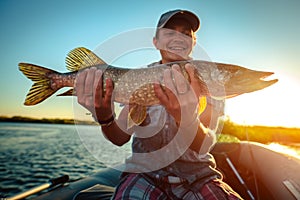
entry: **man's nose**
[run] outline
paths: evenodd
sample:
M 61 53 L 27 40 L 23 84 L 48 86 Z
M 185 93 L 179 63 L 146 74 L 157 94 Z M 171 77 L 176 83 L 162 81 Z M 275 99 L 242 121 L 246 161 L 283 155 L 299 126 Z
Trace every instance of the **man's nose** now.
M 178 40 L 183 41 L 185 40 L 187 36 L 184 34 L 180 32 L 176 32 L 174 35 L 174 39 Z

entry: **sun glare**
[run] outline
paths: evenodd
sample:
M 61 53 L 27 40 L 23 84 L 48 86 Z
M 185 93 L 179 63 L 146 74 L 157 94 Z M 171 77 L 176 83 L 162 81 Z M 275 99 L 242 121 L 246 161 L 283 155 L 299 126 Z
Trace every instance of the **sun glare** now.
M 300 151 L 298 154 L 296 150 L 295 150 L 290 147 L 286 146 L 276 143 L 272 143 L 268 145 L 268 149 L 269 148 L 274 151 L 287 155 L 295 157 L 299 159 L 300 159 Z
M 295 95 L 295 91 L 300 89 L 300 82 L 293 79 L 287 76 L 281 75 L 278 82 L 271 86 L 262 90 L 232 98 L 227 100 L 225 114 L 229 116 L 232 121 L 240 124 L 253 125 L 279 126 L 292 127 L 300 127 L 299 121 L 300 113 L 299 103 L 300 99 L 299 95 Z

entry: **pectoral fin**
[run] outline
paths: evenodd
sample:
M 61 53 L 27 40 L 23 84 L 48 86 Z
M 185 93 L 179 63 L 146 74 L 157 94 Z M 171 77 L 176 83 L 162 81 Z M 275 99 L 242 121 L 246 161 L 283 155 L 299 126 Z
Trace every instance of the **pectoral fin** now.
M 147 113 L 147 108 L 144 106 L 137 105 L 133 105 L 130 109 L 128 115 L 127 127 L 128 129 L 134 126 L 135 125 L 139 125 L 146 119 Z
M 199 115 L 203 113 L 205 111 L 207 104 L 207 100 L 205 96 L 201 96 L 200 98 L 199 96 L 199 102 L 198 113 Z

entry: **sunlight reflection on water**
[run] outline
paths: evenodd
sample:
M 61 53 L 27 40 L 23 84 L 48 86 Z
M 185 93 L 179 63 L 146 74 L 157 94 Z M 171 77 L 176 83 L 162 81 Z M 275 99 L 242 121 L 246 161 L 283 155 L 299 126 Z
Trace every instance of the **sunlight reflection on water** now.
M 296 145 L 294 146 L 290 146 L 284 145 L 277 143 L 271 143 L 268 145 L 268 149 L 269 148 L 274 151 L 285 154 L 290 156 L 297 157 L 295 158 L 300 159 L 300 146 L 296 147 Z

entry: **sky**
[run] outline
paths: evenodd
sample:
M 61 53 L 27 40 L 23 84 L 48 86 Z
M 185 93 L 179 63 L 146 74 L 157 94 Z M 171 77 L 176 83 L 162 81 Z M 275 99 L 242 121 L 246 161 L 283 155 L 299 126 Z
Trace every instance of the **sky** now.
M 179 8 L 189 10 L 198 15 L 201 21 L 201 27 L 197 34 L 197 43 L 207 54 L 212 61 L 241 65 L 251 69 L 276 72 L 273 78 L 278 78 L 279 82 L 266 89 L 227 100 L 225 114 L 229 116 L 232 121 L 243 124 L 275 126 L 300 127 L 300 97 L 298 93 L 300 88 L 300 70 L 298 69 L 300 61 L 300 9 L 300 0 L 258 0 L 250 1 L 230 0 L 226 1 L 220 0 L 164 0 L 140 1 L 136 0 L 122 1 L 111 0 L 107 1 L 89 0 L 85 1 L 57 0 L 48 1 L 30 0 L 25 1 L 17 0 L 1 0 L 0 5 L 0 22 L 1 26 L 0 49 L 1 70 L 0 77 L 0 115 L 11 116 L 24 116 L 42 118 L 74 118 L 74 97 L 52 97 L 37 106 L 24 106 L 23 103 L 26 95 L 32 83 L 18 69 L 18 62 L 28 62 L 44 66 L 60 72 L 67 72 L 65 65 L 65 57 L 69 51 L 76 47 L 83 46 L 93 50 L 97 49 L 121 34 L 139 29 L 155 27 L 160 15 L 166 11 Z M 146 63 L 150 59 L 160 59 L 150 50 L 151 57 L 139 56 L 126 62 L 126 64 Z M 119 48 L 112 49 L 100 48 L 100 54 L 107 55 L 114 52 Z M 130 42 L 124 40 L 123 46 Z M 117 64 L 122 64 L 122 58 Z

